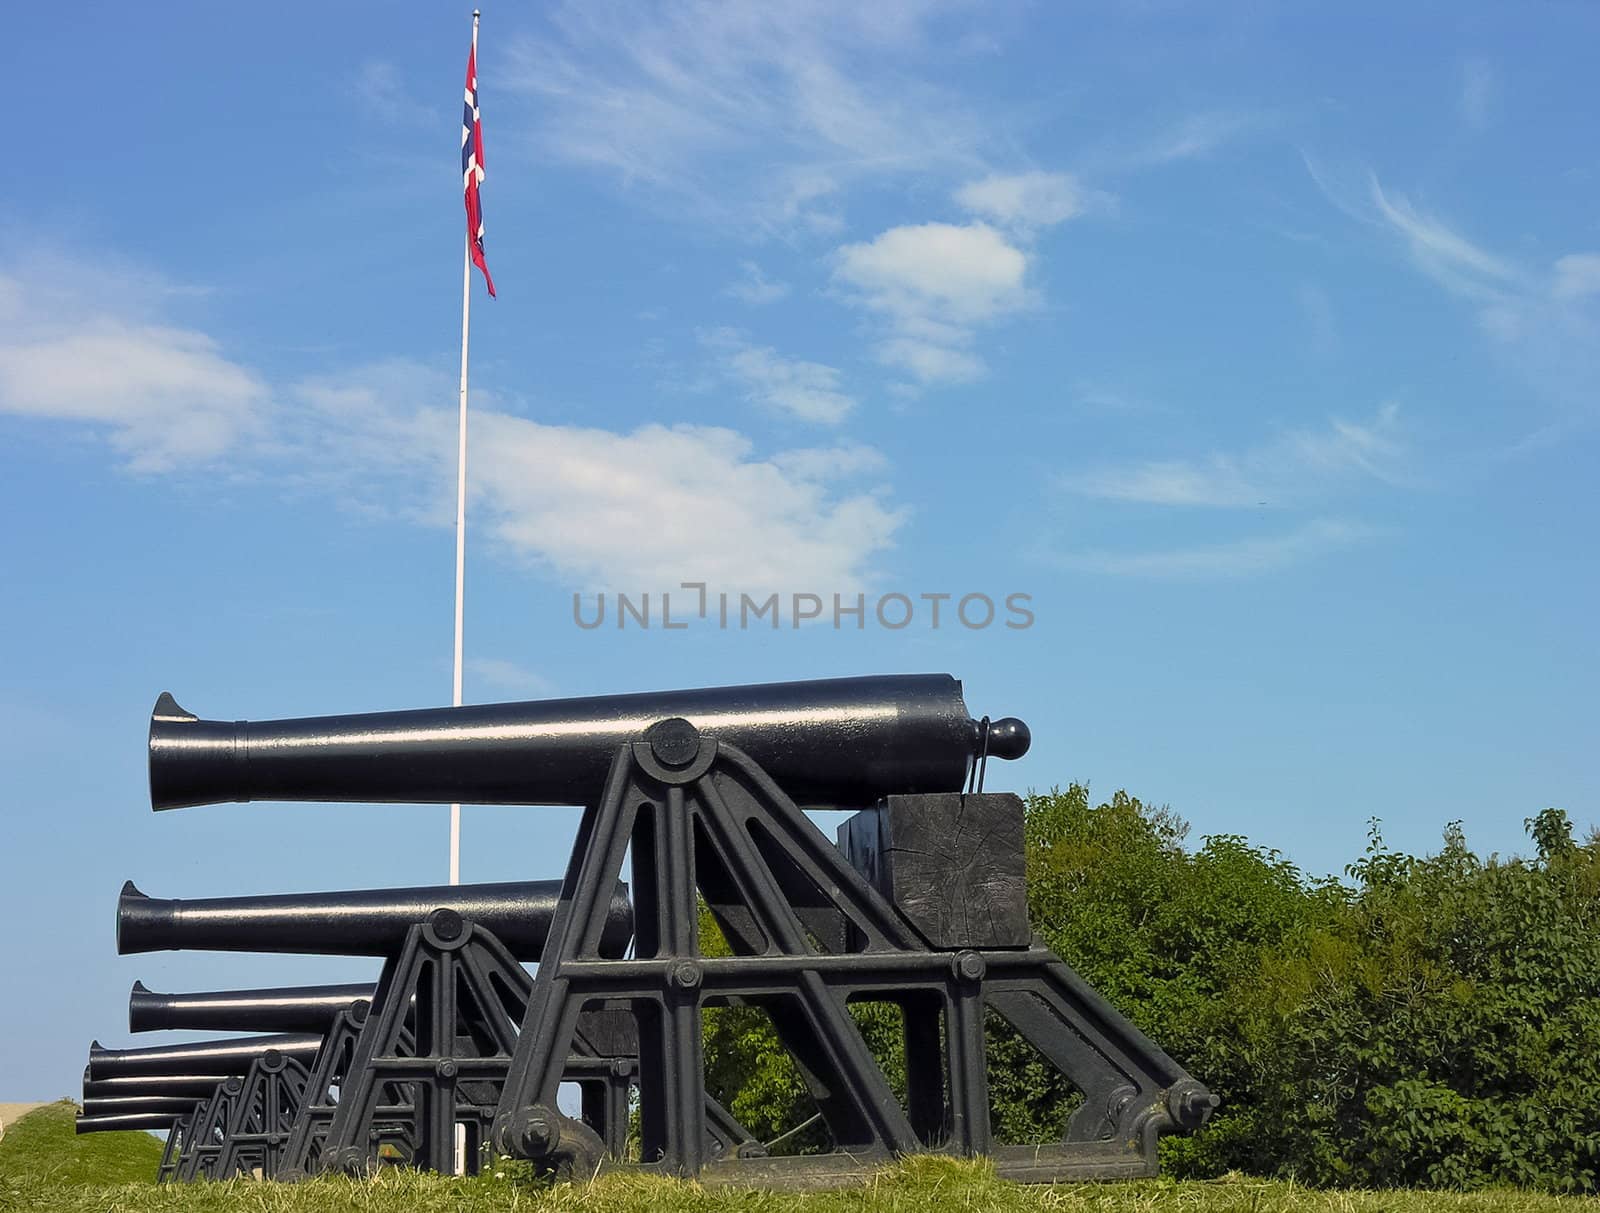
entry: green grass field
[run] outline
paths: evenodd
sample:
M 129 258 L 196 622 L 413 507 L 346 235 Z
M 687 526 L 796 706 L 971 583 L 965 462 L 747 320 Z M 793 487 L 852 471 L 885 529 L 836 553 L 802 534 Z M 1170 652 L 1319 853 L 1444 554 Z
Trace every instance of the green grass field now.
M 489 1175 L 466 1181 L 390 1171 L 371 1182 L 328 1178 L 294 1186 L 246 1181 L 156 1187 L 151 1180 L 161 1150 L 158 1141 L 144 1133 L 72 1135 L 73 1105 L 64 1103 L 37 1110 L 12 1127 L 0 1144 L 0 1209 L 46 1213 L 425 1213 L 677 1213 L 691 1210 L 736 1213 L 931 1213 L 935 1210 L 1051 1211 L 1058 1213 L 1259 1213 L 1571 1213 L 1596 1210 L 1600 1202 L 1513 1193 L 1327 1192 L 1241 1178 L 1206 1183 L 1154 1181 L 1110 1185 L 1022 1186 L 998 1181 L 982 1166 L 926 1158 L 886 1170 L 870 1184 L 854 1189 L 803 1195 L 707 1189 L 691 1184 L 616 1175 L 581 1185 L 550 1185 Z

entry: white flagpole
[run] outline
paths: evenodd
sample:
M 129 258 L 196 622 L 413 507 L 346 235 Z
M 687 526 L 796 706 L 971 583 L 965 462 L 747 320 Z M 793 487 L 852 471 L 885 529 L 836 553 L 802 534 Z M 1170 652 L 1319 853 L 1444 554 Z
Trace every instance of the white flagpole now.
M 463 634 L 465 523 L 467 483 L 468 352 L 471 286 L 471 232 L 464 236 L 463 291 L 459 395 L 455 577 L 454 593 L 453 706 L 461 706 L 463 699 Z M 449 884 L 460 884 L 460 846 L 461 804 L 451 804 L 450 833 Z M 475 64 L 480 12 L 473 12 L 472 55 Z M 464 127 L 464 140 L 471 135 Z

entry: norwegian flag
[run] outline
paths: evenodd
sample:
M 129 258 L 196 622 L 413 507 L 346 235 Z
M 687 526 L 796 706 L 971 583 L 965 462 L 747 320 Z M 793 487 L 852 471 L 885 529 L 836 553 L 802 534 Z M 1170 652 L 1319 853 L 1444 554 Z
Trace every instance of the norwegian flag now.
M 483 140 L 476 79 L 476 36 L 470 51 L 466 74 L 461 154 L 468 239 L 472 263 L 482 271 L 490 296 L 496 296 L 494 285 L 486 265 L 480 187 L 484 179 Z

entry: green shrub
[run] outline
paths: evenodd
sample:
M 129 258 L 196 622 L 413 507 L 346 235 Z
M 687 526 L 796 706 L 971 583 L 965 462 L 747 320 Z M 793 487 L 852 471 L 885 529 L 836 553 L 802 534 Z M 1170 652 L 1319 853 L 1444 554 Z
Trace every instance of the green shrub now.
M 1387 849 L 1373 821 L 1366 852 L 1340 880 L 1309 877 L 1277 853 L 1231 835 L 1207 837 L 1191 850 L 1180 818 L 1121 793 L 1094 806 L 1085 787 L 1028 797 L 1026 823 L 1030 913 L 1039 935 L 1133 1021 L 1225 1100 L 1206 1131 L 1163 1142 L 1163 1163 L 1173 1174 L 1203 1178 L 1238 1171 L 1320 1185 L 1473 1189 L 1509 1185 L 1555 1192 L 1593 1193 L 1600 1182 L 1600 841 L 1574 842 L 1565 813 L 1551 808 L 1526 821 L 1537 855 L 1528 859 L 1479 859 L 1453 824 L 1438 855 L 1414 857 Z M 734 1009 L 708 1014 L 709 1084 L 758 1135 L 776 1135 L 804 1119 L 812 1108 L 800 1080 L 760 1015 Z M 1003 1140 L 1032 1141 L 1057 1136 L 1077 1095 L 1001 1022 L 992 1037 L 990 1068 L 996 1130 Z M 896 1083 L 893 1022 L 868 1011 L 859 1016 Z M 796 1142 L 814 1149 L 826 1141 L 815 1127 Z

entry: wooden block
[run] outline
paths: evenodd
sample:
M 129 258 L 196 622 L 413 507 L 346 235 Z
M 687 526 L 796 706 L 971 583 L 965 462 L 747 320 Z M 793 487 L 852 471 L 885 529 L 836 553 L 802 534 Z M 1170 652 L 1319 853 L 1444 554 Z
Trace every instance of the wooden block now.
M 580 1013 L 577 1029 L 578 1034 L 590 1047 L 596 1055 L 603 1057 L 637 1057 L 639 1049 L 637 1023 L 631 1009 L 624 1006 L 615 1008 L 605 1007 L 584 1010 Z
M 1027 947 L 1032 939 L 1026 900 L 1022 801 L 1012 793 L 891 795 L 877 807 L 852 816 L 839 828 L 838 845 L 854 868 L 903 911 L 931 946 L 942 949 Z

